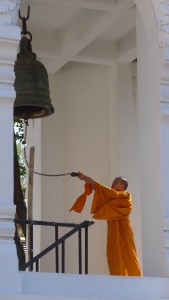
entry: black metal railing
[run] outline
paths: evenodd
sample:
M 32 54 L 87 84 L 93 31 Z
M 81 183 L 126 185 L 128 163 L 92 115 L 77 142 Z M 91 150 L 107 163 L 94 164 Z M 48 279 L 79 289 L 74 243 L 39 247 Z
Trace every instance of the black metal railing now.
M 84 273 L 88 275 L 88 228 L 95 223 L 92 221 L 86 220 L 81 223 L 75 224 L 77 223 L 69 223 L 49 222 L 45 221 L 25 220 L 20 220 L 16 219 L 13 221 L 17 224 L 29 226 L 29 238 L 30 252 L 29 254 L 31 259 L 22 266 L 21 271 L 25 271 L 28 267 L 30 271 L 34 271 L 34 263 L 35 265 L 35 271 L 39 273 L 39 260 L 52 250 L 55 249 L 55 257 L 56 273 L 60 273 L 59 266 L 59 261 L 61 257 L 61 273 L 65 273 L 65 241 L 70 237 L 76 233 L 78 233 L 78 258 L 79 274 L 82 274 L 82 231 L 84 228 L 84 235 L 85 233 L 84 240 L 84 269 L 85 267 Z M 45 249 L 37 255 L 33 257 L 33 238 L 34 234 L 33 227 L 35 225 L 55 227 L 55 241 Z M 73 228 L 61 237 L 59 239 L 59 228 L 63 227 Z M 61 256 L 59 250 L 59 245 L 61 245 Z

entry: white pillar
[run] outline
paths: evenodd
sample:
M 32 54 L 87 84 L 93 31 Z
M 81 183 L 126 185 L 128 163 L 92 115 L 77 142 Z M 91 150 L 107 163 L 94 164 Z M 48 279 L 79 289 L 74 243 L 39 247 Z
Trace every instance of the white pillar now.
M 13 220 L 15 216 L 15 212 L 13 184 L 14 177 L 13 174 L 13 105 L 15 97 L 14 82 L 15 75 L 14 72 L 14 65 L 16 58 L 17 50 L 20 38 L 20 28 L 16 24 L 18 16 L 18 9 L 19 1 L 13 0 L 6 1 L 4 0 L 0 0 L 0 142 L 1 140 L 0 147 L 0 283 L 1 281 L 0 289 L 0 293 L 8 291 L 8 286 L 7 282 L 10 282 L 10 291 L 20 291 L 20 279 L 18 271 L 18 262 L 14 240 L 14 236 L 15 228 Z
M 163 48 L 164 56 L 161 74 L 160 83 L 160 95 L 161 117 L 161 165 L 162 187 L 163 212 L 164 220 L 164 228 L 165 248 L 165 252 L 169 267 L 169 197 L 169 184 L 168 186 L 169 178 L 169 29 L 168 25 L 169 15 L 169 1 L 160 1 L 158 5 L 157 5 L 156 1 L 153 0 L 153 3 L 156 14 L 158 25 L 159 30 L 158 31 L 158 37 L 160 46 Z
M 161 72 L 164 60 L 164 51 L 160 46 L 158 35 L 157 11 L 159 14 L 159 9 L 160 3 L 164 3 L 168 5 L 168 1 L 162 1 L 156 0 L 152 1 L 142 0 L 136 0 L 137 10 L 137 35 L 138 81 L 138 104 L 139 126 L 139 134 L 140 166 L 141 190 L 142 220 L 143 244 L 143 272 L 144 276 L 169 276 L 169 271 L 165 249 L 165 245 L 163 228 L 164 218 L 162 191 L 161 162 L 161 149 L 160 145 L 161 139 L 161 134 L 160 130 L 161 122 L 160 97 L 160 88 Z

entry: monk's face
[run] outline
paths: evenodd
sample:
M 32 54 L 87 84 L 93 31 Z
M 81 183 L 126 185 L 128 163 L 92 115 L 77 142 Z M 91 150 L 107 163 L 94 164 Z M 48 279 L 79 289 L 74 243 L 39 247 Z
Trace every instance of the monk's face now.
M 121 180 L 117 177 L 118 178 L 116 178 L 113 180 L 111 188 L 117 191 L 124 191 L 124 185 Z

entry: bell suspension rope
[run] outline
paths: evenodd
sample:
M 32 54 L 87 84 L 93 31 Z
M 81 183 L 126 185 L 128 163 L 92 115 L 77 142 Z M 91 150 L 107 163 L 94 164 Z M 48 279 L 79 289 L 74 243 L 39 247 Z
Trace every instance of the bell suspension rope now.
M 63 173 L 59 174 L 55 174 L 43 173 L 35 171 L 34 170 L 34 174 L 44 176 L 53 177 L 64 176 L 71 175 L 73 177 L 77 177 L 78 175 L 78 173 L 76 172 Z M 25 126 L 25 131 L 24 138 L 25 142 L 24 153 L 24 158 L 27 166 L 29 169 L 29 164 L 27 159 L 26 150 L 26 146 L 27 132 L 27 128 L 29 124 L 28 125 L 28 120 L 24 120 Z

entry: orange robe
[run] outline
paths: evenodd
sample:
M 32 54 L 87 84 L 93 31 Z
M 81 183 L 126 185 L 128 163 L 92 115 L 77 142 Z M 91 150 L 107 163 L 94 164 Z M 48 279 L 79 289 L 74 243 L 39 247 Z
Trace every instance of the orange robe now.
M 93 214 L 93 218 L 101 220 L 107 220 L 108 229 L 107 236 L 107 258 L 109 269 L 111 275 L 132 276 L 141 276 L 141 270 L 139 264 L 135 245 L 134 241 L 133 232 L 130 224 L 129 217 L 132 207 L 132 201 L 130 193 L 126 192 L 119 192 L 113 189 L 111 189 L 96 182 L 94 196 L 91 209 L 91 213 Z

